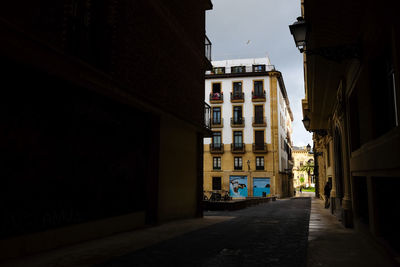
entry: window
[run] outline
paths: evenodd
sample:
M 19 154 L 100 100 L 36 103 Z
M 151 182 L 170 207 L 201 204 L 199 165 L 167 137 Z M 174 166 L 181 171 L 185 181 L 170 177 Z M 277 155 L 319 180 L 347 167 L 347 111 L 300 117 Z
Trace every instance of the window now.
M 303 165 L 303 161 L 300 161 L 300 167 L 304 166 Z
M 234 148 L 239 149 L 241 149 L 243 146 L 243 135 L 242 131 L 234 131 Z
M 213 107 L 212 110 L 212 120 L 213 124 L 221 124 L 221 108 L 219 107 Z
M 221 132 L 213 132 L 212 141 L 214 149 L 215 148 L 220 148 L 221 146 Z
M 213 177 L 212 180 L 212 190 L 221 190 L 222 186 L 221 179 L 221 177 Z
M 233 109 L 233 116 L 234 114 L 233 118 L 234 124 L 242 124 L 242 106 L 234 106 Z
M 265 96 L 264 95 L 263 90 L 264 92 L 263 85 L 263 81 L 254 81 L 254 96 L 259 97 Z
M 242 170 L 242 157 L 234 157 L 234 169 L 237 170 Z
M 213 83 L 212 86 L 212 93 L 219 93 L 220 95 L 221 91 L 221 83 Z
M 233 92 L 234 96 L 239 96 L 242 92 L 242 82 L 233 82 Z
M 253 72 L 261 72 L 265 71 L 265 65 L 253 65 Z
M 260 156 L 262 157 L 256 157 L 256 170 L 264 170 L 264 157 Z
M 231 67 L 231 73 L 244 73 L 245 71 L 245 66 L 233 66 L 235 67 Z
M 221 157 L 213 157 L 213 170 L 221 170 Z
M 225 72 L 225 67 L 216 67 L 214 68 L 213 69 L 213 73 L 216 74 L 224 74 Z

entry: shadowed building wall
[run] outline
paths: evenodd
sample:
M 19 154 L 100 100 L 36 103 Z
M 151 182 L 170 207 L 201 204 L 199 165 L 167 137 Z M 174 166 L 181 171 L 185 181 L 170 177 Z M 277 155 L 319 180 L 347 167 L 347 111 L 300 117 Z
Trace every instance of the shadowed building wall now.
M 343 1 L 322 2 L 311 0 L 303 0 L 303 18 L 311 29 L 308 33 L 304 59 L 305 79 L 305 98 L 302 102 L 304 115 L 310 119 L 309 130 L 314 132 L 314 141 L 317 152 L 322 154 L 318 157 L 319 173 L 323 175 L 319 180 L 321 184 L 331 178 L 333 183 L 331 194 L 332 201 L 331 210 L 346 227 L 353 227 L 370 233 L 396 256 L 400 251 L 398 226 L 400 222 L 395 211 L 400 202 L 394 188 L 398 188 L 400 177 L 400 161 L 397 152 L 400 146 L 399 112 L 400 94 L 399 50 L 400 38 L 400 28 L 397 11 L 397 2 L 390 0 L 377 4 L 373 1 L 352 1 L 348 3 Z
M 0 11 L 0 33 L 3 40 L 0 45 L 0 66 L 2 79 L 0 97 L 0 174 L 2 185 L 0 189 L 0 258 L 13 257 L 152 224 L 174 219 L 201 216 L 202 176 L 202 137 L 208 133 L 204 123 L 204 72 L 210 65 L 210 57 L 205 52 L 205 10 L 213 8 L 210 1 L 116 1 L 112 0 L 92 1 L 61 0 L 35 2 L 19 0 L 5 4 Z M 176 165 L 182 166 L 177 173 Z

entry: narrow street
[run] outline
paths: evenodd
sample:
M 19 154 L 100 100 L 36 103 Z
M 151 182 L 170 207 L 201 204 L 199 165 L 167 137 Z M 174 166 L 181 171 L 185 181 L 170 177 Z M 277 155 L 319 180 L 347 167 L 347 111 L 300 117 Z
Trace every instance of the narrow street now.
M 305 266 L 310 206 L 310 198 L 296 198 L 276 201 L 237 211 L 229 212 L 206 212 L 204 216 L 230 216 L 235 217 L 230 220 L 198 230 L 123 256 L 112 259 L 98 266 Z
M 323 201 L 314 197 L 314 193 L 303 192 L 295 198 L 277 200 L 236 211 L 205 211 L 204 218 L 174 221 L 157 226 L 118 234 L 22 258 L 0 263 L 0 266 L 15 267 L 29 266 L 33 267 L 52 266 L 56 267 L 77 266 L 119 267 L 132 266 L 264 266 L 281 267 L 285 266 L 314 267 L 352 266 L 359 264 L 366 267 L 383 266 L 398 266 L 371 238 L 352 229 L 346 229 L 323 205 Z

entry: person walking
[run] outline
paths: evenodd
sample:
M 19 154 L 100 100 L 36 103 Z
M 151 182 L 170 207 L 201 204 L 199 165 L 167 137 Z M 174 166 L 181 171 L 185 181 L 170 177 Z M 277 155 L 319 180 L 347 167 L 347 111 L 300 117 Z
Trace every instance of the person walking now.
M 325 186 L 324 188 L 325 202 L 325 208 L 329 208 L 330 204 L 330 197 L 331 185 L 330 181 L 328 181 Z

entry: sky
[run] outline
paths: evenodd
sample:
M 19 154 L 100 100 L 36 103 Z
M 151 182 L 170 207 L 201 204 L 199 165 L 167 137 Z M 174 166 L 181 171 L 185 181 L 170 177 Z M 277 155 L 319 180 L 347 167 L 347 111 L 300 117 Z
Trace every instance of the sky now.
M 293 38 L 290 33 L 288 25 L 293 24 L 297 17 L 301 15 L 300 0 L 212 0 L 213 9 L 206 12 L 206 33 L 212 44 L 212 60 L 218 60 L 262 57 L 269 56 L 272 65 L 282 73 L 285 85 L 289 98 L 290 104 L 294 117 L 292 124 L 293 129 L 292 140 L 294 146 L 304 146 L 308 144 L 312 145 L 312 138 L 311 134 L 305 130 L 302 121 L 302 114 L 301 101 L 304 97 L 304 78 L 302 60 L 302 55 L 295 46 Z

